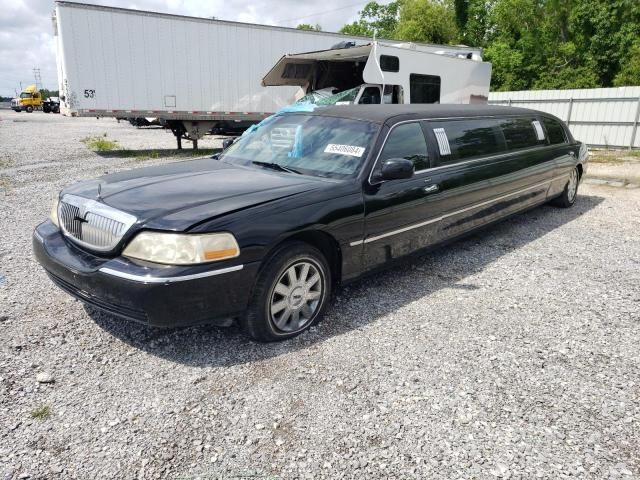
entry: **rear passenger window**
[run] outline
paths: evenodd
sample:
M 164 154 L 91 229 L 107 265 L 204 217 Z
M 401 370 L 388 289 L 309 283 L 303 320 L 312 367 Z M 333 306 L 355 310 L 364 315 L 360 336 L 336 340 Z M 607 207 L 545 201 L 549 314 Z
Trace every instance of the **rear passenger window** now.
M 561 124 L 554 120 L 549 118 L 543 117 L 542 121 L 547 132 L 550 144 L 559 144 L 566 143 L 566 138 L 565 134 L 564 129 Z
M 426 104 L 439 103 L 440 101 L 441 77 L 437 76 L 428 75 L 410 74 L 410 104 Z
M 520 118 L 515 119 L 506 119 L 501 122 L 501 127 L 509 150 L 515 150 L 533 147 L 546 144 L 546 139 L 539 139 L 533 123 L 535 119 Z
M 441 164 L 447 164 L 476 157 L 487 156 L 504 153 L 506 149 L 500 129 L 500 121 L 491 119 L 436 122 L 430 123 L 430 128 L 433 128 L 439 147 Z
M 408 123 L 399 125 L 392 129 L 383 148 L 378 165 L 380 166 L 384 160 L 395 158 L 404 158 L 413 161 L 414 165 L 415 171 L 420 171 L 429 168 L 429 164 L 426 141 L 421 127 L 419 123 Z

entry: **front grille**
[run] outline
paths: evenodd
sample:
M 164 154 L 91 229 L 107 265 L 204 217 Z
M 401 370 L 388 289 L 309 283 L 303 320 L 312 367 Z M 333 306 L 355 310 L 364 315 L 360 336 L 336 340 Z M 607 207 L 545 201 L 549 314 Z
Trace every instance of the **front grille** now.
M 62 229 L 65 235 L 77 243 L 90 249 L 101 251 L 113 250 L 127 231 L 136 221 L 135 217 L 93 200 L 66 194 L 60 202 L 58 208 L 58 218 Z

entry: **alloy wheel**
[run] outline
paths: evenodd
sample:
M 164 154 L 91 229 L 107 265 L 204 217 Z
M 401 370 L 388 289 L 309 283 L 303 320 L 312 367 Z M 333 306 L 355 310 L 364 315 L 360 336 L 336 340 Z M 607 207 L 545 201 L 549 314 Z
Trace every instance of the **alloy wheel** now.
M 324 292 L 325 282 L 319 267 L 310 261 L 302 260 L 294 263 L 285 269 L 275 284 L 270 297 L 269 307 L 269 315 L 274 326 L 281 331 L 289 333 L 303 329 L 312 321 L 321 304 Z
M 570 174 L 569 181 L 567 187 L 567 197 L 569 202 L 573 202 L 575 198 L 577 193 L 578 183 L 578 174 L 577 169 L 574 168 Z

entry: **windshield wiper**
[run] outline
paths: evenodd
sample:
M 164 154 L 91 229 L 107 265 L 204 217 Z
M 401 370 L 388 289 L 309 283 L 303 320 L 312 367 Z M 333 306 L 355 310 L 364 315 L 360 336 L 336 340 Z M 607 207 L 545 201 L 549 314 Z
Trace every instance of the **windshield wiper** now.
M 252 161 L 252 164 L 280 171 L 297 174 L 301 174 L 302 173 L 298 171 L 289 167 L 286 167 L 282 165 L 276 163 L 268 162 L 256 161 Z

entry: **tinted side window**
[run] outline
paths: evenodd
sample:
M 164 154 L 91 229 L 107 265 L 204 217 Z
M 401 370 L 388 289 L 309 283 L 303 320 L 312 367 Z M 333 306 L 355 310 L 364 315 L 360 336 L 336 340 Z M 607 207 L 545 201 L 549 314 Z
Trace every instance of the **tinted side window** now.
M 447 154 L 446 149 L 440 149 L 440 164 L 446 164 L 475 157 L 494 155 L 507 151 L 500 129 L 500 121 L 492 119 L 478 119 L 476 120 L 468 120 L 441 122 L 432 122 L 430 125 L 437 137 L 444 130 L 451 154 Z
M 426 141 L 421 127 L 419 123 L 409 123 L 399 125 L 392 129 L 383 148 L 378 165 L 379 167 L 384 160 L 395 158 L 404 158 L 413 161 L 416 172 L 430 167 L 429 166 Z
M 415 104 L 421 104 L 440 103 L 440 96 L 441 78 L 438 76 L 410 74 L 410 103 Z
M 546 130 L 550 144 L 559 144 L 566 143 L 566 139 L 564 129 L 557 121 L 545 117 L 544 116 L 542 120 Z
M 399 58 L 395 56 L 385 55 L 380 55 L 380 66 L 381 70 L 391 72 L 399 72 Z
M 516 119 L 506 119 L 501 122 L 501 127 L 509 150 L 514 150 L 534 147 L 545 143 L 545 140 L 539 140 L 533 124 L 533 119 L 520 118 Z

